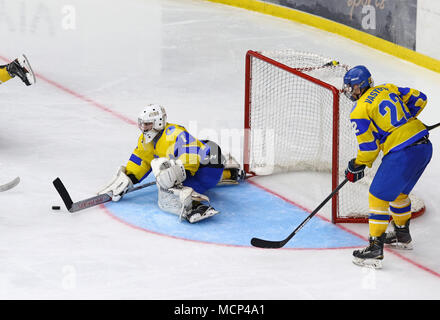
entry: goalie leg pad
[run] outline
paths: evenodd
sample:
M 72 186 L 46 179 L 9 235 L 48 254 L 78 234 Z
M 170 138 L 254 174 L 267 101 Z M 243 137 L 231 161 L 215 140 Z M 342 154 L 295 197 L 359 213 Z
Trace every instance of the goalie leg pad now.
M 186 212 L 190 210 L 192 206 L 192 195 L 193 189 L 185 187 L 181 188 L 177 187 L 175 188 L 165 189 L 161 187 L 158 187 L 158 205 L 161 210 L 181 216 Z
M 161 210 L 178 215 L 180 219 L 186 219 L 191 223 L 197 222 L 218 213 L 218 212 L 208 205 L 204 205 L 199 202 L 204 201 L 209 202 L 209 198 L 205 195 L 197 193 L 191 187 L 177 187 L 168 189 L 158 188 L 158 189 L 158 205 Z

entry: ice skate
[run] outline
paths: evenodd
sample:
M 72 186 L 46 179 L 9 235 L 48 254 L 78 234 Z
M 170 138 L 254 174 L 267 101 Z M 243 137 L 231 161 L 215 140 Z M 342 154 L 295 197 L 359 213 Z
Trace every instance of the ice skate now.
M 7 65 L 6 68 L 10 76 L 13 77 L 17 76 L 28 86 L 33 85 L 36 81 L 35 75 L 26 56 L 22 54 L 22 56 L 16 59 Z
M 372 267 L 373 268 L 378 269 L 382 268 L 383 250 L 385 234 L 381 235 L 383 236 L 377 237 L 370 237 L 369 242 L 369 246 L 361 250 L 355 250 L 353 253 L 354 258 L 353 259 L 353 263 L 360 266 Z
M 194 201 L 192 210 L 190 212 L 186 213 L 185 218 L 191 223 L 195 223 L 199 221 L 203 220 L 219 213 L 219 211 L 215 210 L 213 207 L 199 203 Z
M 222 178 L 218 185 L 234 185 L 238 184 L 245 179 L 246 175 L 245 171 L 240 168 L 240 164 L 229 154 L 225 160 L 224 165 L 224 173 Z
M 391 224 L 394 228 L 394 230 L 385 234 L 384 243 L 389 246 L 398 249 L 409 250 L 413 249 L 412 239 L 409 230 L 409 226 L 410 220 L 408 220 L 404 226 L 397 226 L 392 220 Z

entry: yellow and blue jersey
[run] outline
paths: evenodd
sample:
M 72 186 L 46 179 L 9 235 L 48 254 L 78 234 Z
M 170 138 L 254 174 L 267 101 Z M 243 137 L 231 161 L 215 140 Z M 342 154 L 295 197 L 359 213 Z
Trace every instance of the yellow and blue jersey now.
M 427 98 L 425 94 L 417 90 L 409 88 L 398 87 L 392 84 L 384 84 L 368 89 L 356 103 L 350 115 L 350 120 L 353 126 L 359 146 L 356 163 L 360 165 L 363 164 L 371 167 L 381 150 L 384 156 L 391 152 L 402 150 L 423 137 L 428 134 L 426 127 L 417 117 L 427 104 Z
M 135 176 L 138 181 L 142 181 L 150 173 L 151 169 L 150 163 L 155 158 L 161 158 L 163 157 L 176 160 L 178 159 L 182 161 L 186 171 L 189 171 L 193 177 L 200 167 L 200 162 L 206 158 L 210 150 L 208 145 L 190 135 L 188 131 L 183 127 L 175 124 L 167 123 L 164 129 L 149 143 L 144 143 L 144 138 L 143 134 L 139 137 L 137 145 L 132 154 L 126 166 L 126 174 Z

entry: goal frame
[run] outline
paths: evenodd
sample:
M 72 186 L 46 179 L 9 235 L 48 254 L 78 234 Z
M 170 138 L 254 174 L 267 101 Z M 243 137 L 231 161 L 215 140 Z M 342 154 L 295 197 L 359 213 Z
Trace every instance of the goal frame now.
M 250 116 L 252 112 L 251 90 L 252 78 L 252 59 L 259 59 L 285 71 L 312 82 L 331 92 L 333 97 L 333 107 L 332 144 L 332 184 L 332 190 L 335 190 L 339 183 L 339 117 L 340 97 L 341 91 L 334 86 L 313 77 L 302 72 L 298 69 L 293 68 L 263 55 L 256 51 L 250 50 L 246 52 L 245 73 L 245 94 L 244 117 L 244 148 L 243 153 L 244 169 L 248 174 L 257 175 L 250 170 L 250 137 L 251 129 Z M 338 207 L 339 197 L 337 192 L 332 198 L 331 219 L 332 223 L 368 223 L 368 217 L 338 217 Z M 425 212 L 425 206 L 420 211 L 411 213 L 413 218 L 421 215 Z

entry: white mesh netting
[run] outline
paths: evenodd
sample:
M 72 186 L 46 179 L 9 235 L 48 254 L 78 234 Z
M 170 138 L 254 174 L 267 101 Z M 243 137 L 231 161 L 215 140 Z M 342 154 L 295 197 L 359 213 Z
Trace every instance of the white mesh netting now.
M 262 175 L 291 171 L 321 171 L 332 172 L 333 124 L 333 114 L 334 96 L 331 90 L 257 57 L 251 56 L 250 81 L 249 90 L 250 108 L 248 116 L 250 126 L 249 143 L 249 171 Z M 337 59 L 324 57 L 311 53 L 299 52 L 292 50 L 258 52 L 269 58 L 340 89 L 343 83 L 343 77 L 349 67 L 340 63 L 336 66 L 328 63 Z M 346 184 L 339 193 L 338 218 L 368 217 L 368 188 L 380 162 L 378 158 L 371 169 L 367 168 L 365 172 L 365 178 L 355 183 Z M 339 136 L 337 140 L 339 161 L 338 180 L 342 181 L 349 160 L 356 156 L 358 145 L 349 120 L 349 114 L 355 104 L 342 94 L 337 97 L 339 101 Z M 411 195 L 413 211 L 420 211 L 424 206 L 423 201 Z

